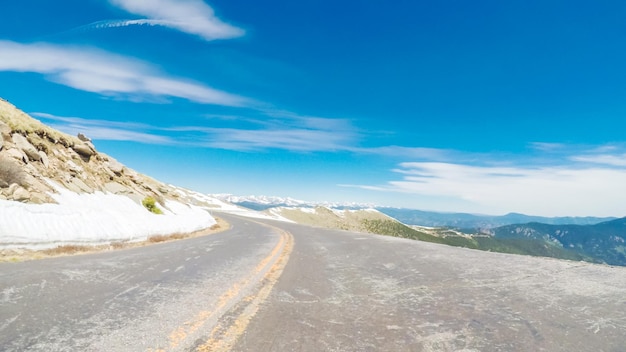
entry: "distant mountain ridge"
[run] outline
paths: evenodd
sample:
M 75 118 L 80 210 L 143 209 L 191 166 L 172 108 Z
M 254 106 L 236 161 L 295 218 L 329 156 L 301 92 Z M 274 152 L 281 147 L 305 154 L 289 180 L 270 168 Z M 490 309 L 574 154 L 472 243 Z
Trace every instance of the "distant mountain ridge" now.
M 247 208 L 261 210 L 269 214 L 278 215 L 296 222 L 309 225 L 387 235 L 482 250 L 595 262 L 626 266 L 626 219 L 587 217 L 559 217 L 551 218 L 512 213 L 502 216 L 493 216 L 458 213 L 443 213 L 383 207 L 372 208 L 352 203 L 343 203 L 336 206 L 320 206 L 315 203 L 277 197 L 239 197 L 222 195 L 222 199 Z
M 213 194 L 211 196 L 227 202 L 258 211 L 280 207 L 303 207 L 314 208 L 320 206 L 338 209 L 350 209 L 355 210 L 373 208 L 407 225 L 413 225 L 435 227 L 447 227 L 465 229 L 489 229 L 507 225 L 535 222 L 558 225 L 565 224 L 590 225 L 617 219 L 613 217 L 548 217 L 532 216 L 516 213 L 510 213 L 502 216 L 480 215 L 465 213 L 448 213 L 410 209 L 378 206 L 373 204 L 350 202 L 311 202 L 289 198 L 266 196 L 237 196 L 230 194 Z
M 613 265 L 626 265 L 626 217 L 591 225 L 556 225 L 533 222 L 534 223 L 508 225 L 488 230 L 484 232 L 497 238 L 506 239 L 534 239 L 556 244 L 566 249 L 587 255 Z
M 465 213 L 445 213 L 408 209 L 396 208 L 378 207 L 379 211 L 393 217 L 406 224 L 413 225 L 438 227 L 442 226 L 465 229 L 488 229 L 508 225 L 534 222 L 557 225 L 569 224 L 578 225 L 591 225 L 617 219 L 614 217 L 548 217 L 532 216 L 516 213 L 511 213 L 501 216 L 481 215 L 477 215 Z
M 408 226 L 389 216 L 375 209 L 349 210 L 340 210 L 323 207 L 310 208 L 306 207 L 277 207 L 265 210 L 266 213 L 279 216 L 301 224 L 313 226 L 406 238 L 428 242 L 488 251 L 538 256 L 542 256 L 573 260 L 599 261 L 594 258 L 566 249 L 561 246 L 538 239 L 530 238 L 497 238 L 487 234 L 467 234 L 445 228 L 429 228 L 414 226 Z
M 339 209 L 351 209 L 355 210 L 373 208 L 377 207 L 373 204 L 350 202 L 313 202 L 295 199 L 288 197 L 266 196 L 257 196 L 253 195 L 247 196 L 238 196 L 230 194 L 211 194 L 210 196 L 232 204 L 234 204 L 254 210 L 261 211 L 273 208 L 284 207 L 305 207 L 309 208 L 324 207 Z

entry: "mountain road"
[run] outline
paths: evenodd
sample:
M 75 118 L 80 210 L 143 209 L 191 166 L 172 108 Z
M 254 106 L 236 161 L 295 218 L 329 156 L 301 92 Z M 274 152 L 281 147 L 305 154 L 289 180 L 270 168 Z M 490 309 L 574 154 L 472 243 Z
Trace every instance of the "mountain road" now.
M 309 227 L 276 221 L 244 218 L 223 213 L 218 215 L 230 223 L 231 229 L 213 235 L 117 251 L 16 263 L 0 263 L 0 351 L 481 351 L 626 351 L 626 268 L 472 250 L 391 237 Z

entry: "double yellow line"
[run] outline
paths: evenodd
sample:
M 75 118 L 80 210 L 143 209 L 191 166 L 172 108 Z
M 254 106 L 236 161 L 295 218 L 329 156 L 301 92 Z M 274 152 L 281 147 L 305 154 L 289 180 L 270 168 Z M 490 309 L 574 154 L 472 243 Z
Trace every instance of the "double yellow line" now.
M 293 248 L 293 236 L 284 230 L 264 224 L 260 225 L 271 227 L 280 233 L 280 240 L 270 253 L 244 278 L 232 286 L 219 298 L 215 307 L 212 311 L 203 311 L 199 313 L 191 320 L 174 330 L 169 336 L 169 350 L 177 350 L 185 340 L 204 326 L 207 322 L 218 320 L 205 343 L 198 346 L 195 351 L 202 352 L 227 351 L 231 349 L 237 340 L 245 331 L 252 318 L 258 310 L 260 305 L 269 295 L 273 287 L 279 278 L 287 263 Z M 253 293 L 241 299 L 241 294 L 253 288 Z M 160 352 L 166 350 L 158 349 L 150 351 Z M 254 287 L 260 283 L 259 288 Z

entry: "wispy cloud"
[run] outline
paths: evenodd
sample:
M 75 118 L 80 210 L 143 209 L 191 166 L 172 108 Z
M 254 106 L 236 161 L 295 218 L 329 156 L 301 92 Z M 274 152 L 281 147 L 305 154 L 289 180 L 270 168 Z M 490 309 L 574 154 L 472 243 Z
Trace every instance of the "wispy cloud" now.
M 324 121 L 323 117 L 307 118 L 295 114 L 287 118 L 280 118 L 270 121 L 219 115 L 210 121 L 216 126 L 154 126 L 136 123 L 96 120 L 74 117 L 64 117 L 36 111 L 30 115 L 44 120 L 55 128 L 70 134 L 83 133 L 96 140 L 122 140 L 140 143 L 205 147 L 248 152 L 274 149 L 295 152 L 324 152 L 349 150 L 357 137 L 346 121 Z M 240 124 L 240 120 L 251 120 L 256 124 L 256 128 L 236 128 L 227 126 Z M 335 129 L 339 124 L 344 128 Z
M 50 126 L 68 134 L 75 135 L 82 133 L 91 138 L 97 140 L 131 141 L 137 143 L 167 145 L 173 145 L 178 143 L 175 140 L 167 136 L 161 135 L 156 132 L 154 127 L 148 125 L 136 123 L 108 121 L 102 120 L 92 120 L 76 117 L 67 117 L 57 116 L 46 113 L 35 112 L 30 114 L 47 122 Z
M 193 81 L 168 76 L 146 62 L 135 59 L 88 47 L 71 47 L 40 43 L 24 44 L 8 41 L 0 41 L 0 71 L 33 72 L 43 74 L 48 80 L 77 89 L 109 96 L 115 96 L 132 99 L 181 98 L 200 103 L 230 106 L 244 106 L 251 103 L 249 99 L 222 91 Z
M 245 34 L 244 30 L 224 22 L 217 17 L 213 9 L 201 0 L 108 0 L 111 4 L 134 14 L 146 17 L 145 19 L 106 21 L 98 22 L 91 25 L 96 28 L 102 28 L 140 25 L 163 26 L 200 37 L 207 41 L 219 39 L 226 39 L 239 37 Z
M 620 153 L 616 154 L 590 154 L 574 156 L 571 159 L 575 161 L 580 162 L 596 164 L 602 164 L 606 166 L 622 167 L 626 167 L 626 153 Z
M 568 146 L 564 144 L 560 143 L 535 142 L 533 142 L 529 144 L 530 148 L 538 151 L 551 152 L 562 150 L 566 149 Z
M 214 126 L 178 127 L 174 130 L 200 133 L 195 139 L 196 143 L 207 147 L 241 151 L 254 151 L 275 149 L 298 152 L 335 151 L 349 151 L 360 138 L 359 132 L 348 120 L 299 115 L 291 112 L 262 110 L 263 111 L 250 112 L 250 116 L 235 118 L 231 116 L 224 118 L 220 117 Z M 243 128 L 242 123 L 248 127 Z M 221 123 L 217 127 L 217 122 Z
M 346 144 L 350 142 L 351 136 L 332 131 L 315 129 L 273 129 L 251 130 L 220 128 L 205 128 L 206 138 L 205 145 L 209 147 L 241 151 L 251 151 L 267 149 L 277 149 L 302 152 L 327 151 L 337 151 L 346 149 Z
M 462 153 L 458 151 L 449 149 L 442 149 L 422 147 L 409 147 L 393 145 L 391 146 L 387 146 L 364 148 L 356 147 L 352 149 L 353 152 L 365 154 L 373 154 L 396 158 L 409 158 L 421 160 L 436 160 L 440 161 L 453 160 L 469 157 L 470 153 L 466 152 Z
M 381 185 L 344 185 L 375 191 L 403 193 L 414 196 L 417 204 L 429 207 L 419 199 L 447 199 L 463 205 L 463 209 L 437 209 L 445 211 L 465 211 L 477 213 L 498 213 L 514 211 L 530 214 L 555 215 L 577 215 L 622 216 L 626 215 L 626 181 L 626 154 L 604 155 L 573 156 L 565 159 L 555 160 L 549 166 L 545 162 L 535 166 L 514 164 L 507 166 L 481 165 L 450 162 L 402 162 L 392 171 L 400 177 Z

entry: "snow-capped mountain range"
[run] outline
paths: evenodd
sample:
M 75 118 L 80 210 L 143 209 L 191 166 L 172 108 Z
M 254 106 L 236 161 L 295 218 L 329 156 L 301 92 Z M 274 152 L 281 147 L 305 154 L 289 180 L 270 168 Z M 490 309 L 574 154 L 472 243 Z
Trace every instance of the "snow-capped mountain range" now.
M 513 224 L 520 224 L 532 222 L 551 224 L 567 224 L 590 225 L 616 219 L 614 218 L 580 217 L 549 217 L 533 216 L 512 213 L 500 216 L 462 213 L 448 213 L 381 206 L 373 204 L 350 202 L 315 202 L 299 200 L 287 197 L 265 196 L 238 196 L 231 194 L 211 194 L 210 196 L 232 204 L 259 211 L 280 207 L 293 208 L 310 208 L 323 207 L 331 209 L 348 209 L 352 210 L 369 209 L 375 209 L 405 224 L 436 227 L 448 227 L 470 229 L 488 229 Z
M 229 203 L 235 204 L 256 210 L 263 210 L 278 207 L 293 207 L 312 208 L 320 206 L 335 209 L 361 209 L 376 208 L 375 204 L 348 202 L 316 202 L 300 200 L 288 197 L 266 196 L 258 196 L 254 195 L 246 196 L 239 196 L 231 194 L 211 194 L 210 196 Z

